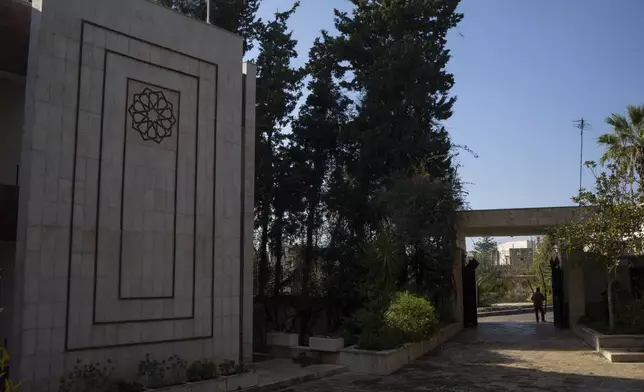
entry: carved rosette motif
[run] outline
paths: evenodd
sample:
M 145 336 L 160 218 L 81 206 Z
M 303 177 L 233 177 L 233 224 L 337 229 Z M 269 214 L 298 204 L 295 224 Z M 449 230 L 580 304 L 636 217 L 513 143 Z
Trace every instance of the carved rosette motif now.
M 177 121 L 174 115 L 172 102 L 168 101 L 162 91 L 154 91 L 146 87 L 139 93 L 133 94 L 133 101 L 128 109 L 131 119 L 132 128 L 140 134 L 143 140 L 152 140 L 160 144 L 163 139 L 172 136 L 172 129 Z

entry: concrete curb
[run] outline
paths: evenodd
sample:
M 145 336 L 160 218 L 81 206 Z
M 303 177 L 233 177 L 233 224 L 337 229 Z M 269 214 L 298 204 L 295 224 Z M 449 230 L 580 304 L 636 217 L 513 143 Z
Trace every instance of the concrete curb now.
M 495 311 L 483 312 L 478 313 L 477 316 L 481 318 L 493 316 L 512 315 L 530 313 L 534 312 L 534 308 L 521 308 L 517 309 L 511 309 Z M 552 310 L 550 306 L 546 307 L 546 312 L 547 312 Z
M 337 368 L 297 377 L 286 380 L 244 389 L 243 392 L 264 392 L 277 391 L 299 384 L 337 375 L 347 371 L 343 366 L 342 368 Z

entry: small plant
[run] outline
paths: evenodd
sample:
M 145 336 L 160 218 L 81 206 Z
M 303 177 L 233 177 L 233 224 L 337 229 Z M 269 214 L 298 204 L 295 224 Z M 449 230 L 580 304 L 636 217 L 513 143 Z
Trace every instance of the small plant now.
M 108 391 L 111 387 L 111 375 L 114 369 L 109 358 L 103 366 L 98 362 L 91 364 L 82 365 L 82 360 L 78 359 L 72 371 L 61 379 L 60 383 L 59 392 L 99 392 Z
M 188 381 L 192 382 L 210 379 L 217 377 L 217 367 L 215 363 L 209 360 L 203 359 L 198 361 L 193 362 L 187 369 L 187 377 Z
M 166 360 L 161 360 L 151 359 L 150 354 L 146 352 L 145 358 L 139 362 L 138 369 L 138 375 L 143 378 L 144 387 L 151 388 L 162 386 L 165 377 L 166 367 Z
M 249 369 L 246 366 L 246 365 L 242 362 L 234 366 L 234 374 L 240 374 L 248 372 Z
M 186 378 L 187 361 L 183 359 L 176 355 L 171 355 L 166 362 L 167 364 L 166 371 L 167 369 L 171 378 L 171 382 L 176 383 L 181 383 L 185 382 Z
M 220 374 L 224 376 L 228 376 L 234 374 L 235 374 L 235 368 L 236 366 L 235 361 L 231 360 L 224 360 L 224 362 L 219 365 Z
M 17 391 L 20 387 L 21 383 L 14 381 L 7 377 L 7 370 L 10 361 L 10 357 L 8 352 L 5 347 L 0 347 L 0 377 L 3 381 L 3 392 L 13 392 Z
M 398 292 L 394 297 L 385 314 L 385 322 L 391 328 L 400 331 L 406 339 L 413 341 L 420 341 L 430 338 L 436 331 L 438 324 L 435 314 L 434 307 L 431 302 L 424 298 L 420 297 L 408 292 Z

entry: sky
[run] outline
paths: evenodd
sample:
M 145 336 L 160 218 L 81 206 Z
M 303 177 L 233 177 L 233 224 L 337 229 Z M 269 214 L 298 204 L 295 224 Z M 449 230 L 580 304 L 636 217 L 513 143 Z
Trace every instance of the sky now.
M 644 0 L 551 0 L 529 1 L 505 0 L 463 0 L 458 8 L 465 16 L 459 27 L 449 34 L 447 45 L 453 56 L 447 68 L 456 77 L 452 93 L 457 96 L 453 117 L 444 122 L 455 144 L 469 146 L 479 157 L 463 152 L 459 155 L 460 173 L 468 192 L 467 199 L 472 209 L 512 208 L 573 205 L 571 198 L 579 188 L 580 134 L 572 122 L 583 117 L 591 126 L 584 133 L 583 160 L 598 160 L 602 152 L 595 142 L 598 136 L 611 130 L 603 121 L 611 112 L 624 113 L 627 104 L 644 104 L 644 52 L 640 45 L 644 32 Z M 301 5 L 289 24 L 298 40 L 298 64 L 305 63 L 311 44 L 322 28 L 333 32 L 333 8 L 349 11 L 352 5 L 346 0 L 301 0 Z M 276 10 L 285 10 L 292 4 L 292 0 L 263 0 L 259 13 L 260 18 L 269 19 Z M 584 167 L 583 181 L 584 187 L 592 187 L 595 178 Z

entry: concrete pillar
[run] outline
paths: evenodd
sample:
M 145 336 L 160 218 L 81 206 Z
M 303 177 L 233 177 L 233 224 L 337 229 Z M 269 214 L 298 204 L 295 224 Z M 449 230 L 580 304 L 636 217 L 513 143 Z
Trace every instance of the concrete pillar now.
M 584 276 L 582 266 L 582 253 L 577 251 L 569 253 L 565 253 L 561 255 L 564 277 L 564 300 L 568 307 L 568 318 L 570 328 L 573 328 L 577 323 L 580 317 L 585 315 L 585 295 Z
M 453 302 L 454 307 L 453 310 L 454 319 L 462 325 L 464 320 L 463 297 L 463 283 L 462 279 L 463 257 L 463 252 L 466 252 L 466 246 L 465 237 L 457 233 L 454 255 L 453 272 L 455 286 L 455 290 L 453 294 L 454 297 Z

